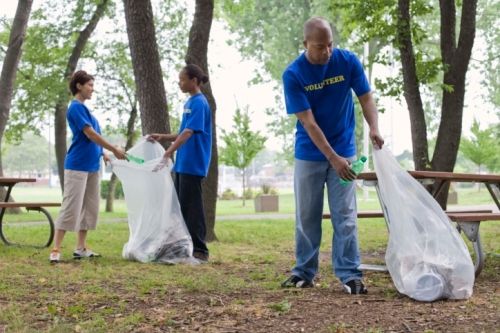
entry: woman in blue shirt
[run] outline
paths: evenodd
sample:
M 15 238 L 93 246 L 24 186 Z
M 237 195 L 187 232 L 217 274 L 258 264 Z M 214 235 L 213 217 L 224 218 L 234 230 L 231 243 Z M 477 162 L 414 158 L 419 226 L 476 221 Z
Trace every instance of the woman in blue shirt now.
M 78 231 L 76 248 L 73 253 L 73 259 L 100 256 L 95 252 L 91 251 L 86 244 L 87 231 L 96 229 L 99 207 L 99 181 L 100 157 L 103 156 L 105 161 L 110 160 L 103 151 L 103 147 L 109 150 L 119 159 L 125 159 L 126 155 L 123 150 L 112 145 L 102 137 L 99 123 L 84 104 L 85 100 L 91 99 L 94 88 L 94 77 L 81 70 L 74 73 L 70 82 L 69 87 L 75 99 L 70 103 L 67 113 L 67 120 L 73 135 L 72 142 L 65 159 L 64 182 L 64 195 L 61 210 L 55 225 L 56 229 L 53 248 L 48 259 L 53 263 L 59 262 L 61 258 L 60 249 L 66 231 Z
M 208 262 L 209 252 L 205 241 L 206 229 L 202 195 L 202 180 L 207 176 L 211 155 L 212 134 L 210 106 L 206 98 L 201 92 L 201 84 L 208 82 L 208 78 L 201 68 L 193 64 L 189 64 L 182 69 L 179 75 L 179 86 L 181 91 L 190 95 L 184 106 L 184 110 L 180 127 L 178 134 L 164 134 L 154 133 L 149 135 L 148 140 L 159 140 L 174 141 L 166 151 L 163 159 L 154 171 L 158 171 L 165 166 L 175 151 L 177 151 L 174 169 L 175 173 L 175 186 L 184 219 L 193 241 L 193 256 L 203 262 Z

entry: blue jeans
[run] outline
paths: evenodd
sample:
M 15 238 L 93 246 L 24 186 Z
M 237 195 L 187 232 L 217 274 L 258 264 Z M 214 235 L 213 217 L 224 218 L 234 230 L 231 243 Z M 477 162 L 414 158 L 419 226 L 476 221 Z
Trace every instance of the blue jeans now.
M 292 274 L 312 282 L 318 270 L 318 259 L 322 233 L 322 220 L 324 189 L 326 182 L 328 199 L 334 233 L 332 241 L 332 265 L 336 276 L 344 283 L 354 279 L 362 278 L 362 273 L 358 268 L 360 264 L 360 259 L 357 236 L 357 226 L 356 222 L 357 214 L 355 185 L 354 181 L 346 186 L 340 185 L 340 179 L 335 170 L 326 162 L 308 161 L 295 159 L 294 186 L 296 209 L 296 266 L 292 269 Z

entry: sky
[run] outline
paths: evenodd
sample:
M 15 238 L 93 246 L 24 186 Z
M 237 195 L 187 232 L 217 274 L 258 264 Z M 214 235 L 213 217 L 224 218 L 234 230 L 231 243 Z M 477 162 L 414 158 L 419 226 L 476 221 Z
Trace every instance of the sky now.
M 223 23 L 214 21 L 212 27 L 208 58 L 212 90 L 217 104 L 217 126 L 230 131 L 232 124 L 232 117 L 237 106 L 243 107 L 248 105 L 252 116 L 252 129 L 261 131 L 268 137 L 267 148 L 275 150 L 280 150 L 280 143 L 268 130 L 266 126 L 270 119 L 263 111 L 274 104 L 273 84 L 262 84 L 249 86 L 248 82 L 254 77 L 254 71 L 260 64 L 250 60 L 243 60 L 236 48 L 228 46 L 226 41 L 230 36 Z M 386 109 L 385 113 L 379 115 L 379 125 L 381 133 L 390 149 L 397 155 L 406 150 L 411 151 L 411 135 L 409 115 L 402 97 L 400 101 L 388 98 L 382 98 L 378 104 Z M 480 83 L 481 77 L 480 73 L 470 67 L 467 77 L 468 78 L 463 121 L 463 133 L 467 135 L 475 117 L 481 121 L 481 128 L 498 121 L 493 109 L 487 105 L 481 96 L 485 88 Z M 0 16 L 14 17 L 17 1 L 11 0 L 1 0 L 0 9 Z M 472 58 L 481 61 L 480 46 L 481 42 L 477 37 Z M 382 77 L 389 74 L 391 69 L 377 67 L 374 71 L 374 77 Z M 105 115 L 96 115 L 101 123 Z M 175 109 L 180 110 L 183 105 L 178 105 Z

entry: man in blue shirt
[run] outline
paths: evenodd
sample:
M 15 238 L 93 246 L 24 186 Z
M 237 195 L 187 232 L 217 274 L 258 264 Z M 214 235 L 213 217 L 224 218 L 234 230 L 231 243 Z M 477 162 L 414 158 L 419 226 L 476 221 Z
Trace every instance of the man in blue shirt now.
M 318 17 L 313 17 L 304 24 L 304 44 L 306 51 L 290 64 L 283 73 L 284 90 L 287 113 L 296 115 L 298 119 L 296 128 L 294 186 L 296 206 L 296 264 L 290 277 L 282 283 L 282 287 L 312 287 L 314 278 L 318 270 L 318 259 L 321 240 L 321 225 L 323 206 L 324 187 L 326 182 L 329 205 L 334 231 L 332 243 L 332 263 L 336 275 L 342 283 L 347 293 L 354 294 L 363 294 L 367 292 L 362 280 L 362 273 L 359 269 L 360 261 L 357 237 L 355 183 L 351 182 L 346 186 L 340 185 L 340 179 L 354 180 L 356 176 L 350 167 L 350 163 L 355 160 L 356 151 L 355 140 L 355 117 L 352 90 L 357 96 L 370 129 L 369 136 L 374 146 L 380 148 L 384 142 L 378 130 L 378 112 L 360 61 L 351 51 L 333 48 L 331 27 L 325 19 Z

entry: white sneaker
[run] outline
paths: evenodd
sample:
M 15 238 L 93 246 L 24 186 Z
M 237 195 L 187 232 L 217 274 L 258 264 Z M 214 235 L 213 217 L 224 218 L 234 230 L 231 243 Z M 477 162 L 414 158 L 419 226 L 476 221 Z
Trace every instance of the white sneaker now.
M 101 255 L 89 249 L 83 248 L 85 249 L 78 249 L 74 250 L 73 255 L 73 259 L 78 259 L 94 257 L 100 257 Z
M 58 263 L 60 261 L 61 255 L 59 250 L 55 249 L 54 249 L 50 252 L 49 259 L 50 263 Z

